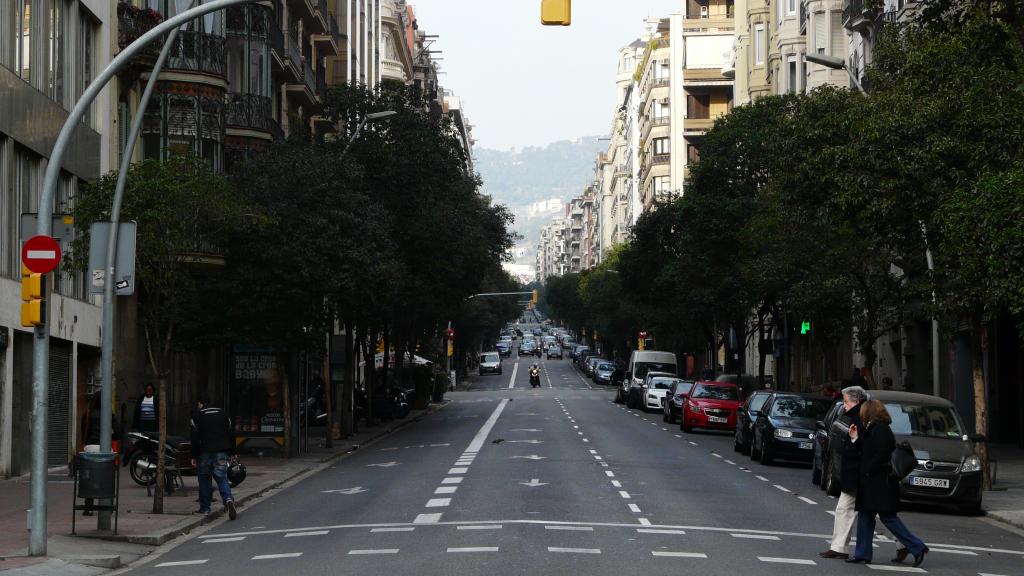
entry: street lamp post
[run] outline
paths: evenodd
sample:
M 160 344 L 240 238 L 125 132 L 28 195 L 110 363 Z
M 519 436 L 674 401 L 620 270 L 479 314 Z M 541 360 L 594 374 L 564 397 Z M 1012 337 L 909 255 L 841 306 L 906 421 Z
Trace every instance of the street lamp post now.
M 364 116 L 358 125 L 354 133 L 347 143 L 340 156 L 339 159 L 343 159 L 347 154 L 354 141 L 358 139 L 364 127 L 367 123 L 387 118 L 396 115 L 397 112 L 389 110 L 387 111 L 369 113 Z
M 867 93 L 860 81 L 853 73 L 842 59 L 832 56 L 822 54 L 806 53 L 805 58 L 807 61 L 821 65 L 831 69 L 842 69 L 847 71 L 851 84 L 858 89 L 859 92 L 866 95 Z

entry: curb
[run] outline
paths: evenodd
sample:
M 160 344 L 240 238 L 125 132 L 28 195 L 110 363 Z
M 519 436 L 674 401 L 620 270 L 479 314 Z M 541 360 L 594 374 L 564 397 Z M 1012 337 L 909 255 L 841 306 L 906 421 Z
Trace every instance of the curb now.
M 336 462 L 349 456 L 363 447 L 371 444 L 447 406 L 451 401 L 444 401 L 441 403 L 431 404 L 421 413 L 413 417 L 407 418 L 382 430 L 359 444 L 355 444 L 344 451 L 329 455 L 319 460 L 319 465 L 307 466 L 256 491 L 236 500 L 236 505 L 243 505 L 266 494 L 270 491 L 276 489 L 302 475 L 320 470 L 327 464 Z M 153 546 L 159 546 L 187 533 L 204 524 L 211 522 L 226 514 L 222 508 L 204 517 L 195 516 L 157 534 L 133 535 L 97 535 L 82 536 L 80 537 Z
M 1012 526 L 1018 529 L 1024 529 L 1024 513 L 1017 511 L 1000 511 L 986 510 L 983 516 L 991 520 Z M 1014 514 L 1014 516 L 1010 516 L 1010 514 Z

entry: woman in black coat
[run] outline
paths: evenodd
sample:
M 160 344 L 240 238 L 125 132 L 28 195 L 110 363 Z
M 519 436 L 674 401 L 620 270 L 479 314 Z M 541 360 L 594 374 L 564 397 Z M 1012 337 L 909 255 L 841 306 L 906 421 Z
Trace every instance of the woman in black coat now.
M 896 443 L 890 426 L 891 418 L 882 402 L 870 399 L 861 406 L 860 417 L 864 424 L 863 430 L 852 424 L 850 428 L 850 437 L 853 442 L 862 444 L 861 451 L 860 472 L 856 500 L 856 509 L 858 513 L 857 540 L 854 556 L 846 561 L 854 563 L 869 563 L 872 558 L 872 546 L 876 515 L 889 530 L 914 557 L 914 567 L 919 566 L 929 550 L 923 542 L 911 533 L 897 516 L 900 498 L 899 491 L 899 479 L 892 474 L 890 462 Z

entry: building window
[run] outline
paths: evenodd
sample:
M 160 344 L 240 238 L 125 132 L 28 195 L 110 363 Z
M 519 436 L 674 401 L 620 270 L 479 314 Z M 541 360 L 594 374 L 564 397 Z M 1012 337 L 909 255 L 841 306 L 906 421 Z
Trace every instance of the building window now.
M 764 24 L 760 23 L 755 25 L 754 46 L 754 57 L 755 65 L 763 65 L 765 61 L 764 57 L 766 48 L 765 32 L 765 28 Z
M 814 45 L 814 49 L 817 54 L 826 54 L 828 43 L 828 29 L 827 31 L 828 21 L 825 12 L 814 12 L 813 17 Z
M 797 8 L 797 0 L 786 0 L 786 6 L 787 14 L 790 15 L 796 14 Z
M 654 155 L 662 155 L 670 153 L 670 139 L 667 137 L 653 139 L 651 148 Z
M 47 94 L 56 104 L 63 105 L 64 101 L 64 96 L 63 92 L 64 84 L 63 57 L 64 56 L 63 41 L 65 35 L 63 27 L 64 20 L 63 16 L 64 2 L 51 2 L 47 37 L 49 56 L 47 71 Z
M 845 31 L 842 25 L 842 12 L 838 11 L 833 11 L 830 13 L 831 17 L 831 56 L 839 58 L 845 58 L 846 54 L 846 38 Z
M 694 164 L 700 161 L 700 157 L 699 148 L 695 145 L 691 144 L 687 144 L 687 160 L 689 164 Z
M 797 93 L 799 89 L 797 67 L 797 59 L 795 55 L 787 57 L 787 93 Z
M 666 197 L 671 193 L 671 185 L 669 176 L 656 176 L 652 178 L 651 185 L 651 193 L 652 199 L 656 199 Z
M 94 65 L 95 22 L 86 14 L 84 10 L 80 10 L 79 23 L 79 41 L 77 71 L 77 85 L 74 92 L 75 100 L 79 98 L 93 81 Z M 83 117 L 83 123 L 91 125 L 91 106 Z
M 691 94 L 687 96 L 687 118 L 694 119 L 710 119 L 710 94 Z
M 30 82 L 31 62 L 32 11 L 31 0 L 16 0 L 15 11 L 15 22 L 16 30 L 14 67 L 20 77 L 26 81 Z

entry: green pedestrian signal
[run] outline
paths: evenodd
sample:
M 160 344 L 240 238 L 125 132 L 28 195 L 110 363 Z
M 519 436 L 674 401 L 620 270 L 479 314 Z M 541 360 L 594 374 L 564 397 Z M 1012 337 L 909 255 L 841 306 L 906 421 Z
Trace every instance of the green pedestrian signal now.
M 807 321 L 802 321 L 801 325 L 800 334 L 802 335 L 806 335 L 810 333 L 812 328 L 811 322 Z

